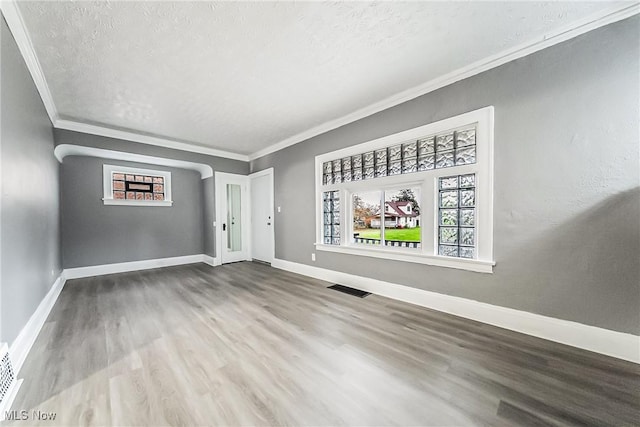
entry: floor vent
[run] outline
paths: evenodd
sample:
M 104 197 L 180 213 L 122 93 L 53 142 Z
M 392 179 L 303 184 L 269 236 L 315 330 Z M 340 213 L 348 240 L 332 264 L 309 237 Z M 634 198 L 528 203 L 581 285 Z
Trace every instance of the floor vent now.
M 337 284 L 336 285 L 330 286 L 329 289 L 333 289 L 341 292 L 361 298 L 363 298 L 371 294 L 370 292 L 366 292 L 361 290 L 345 286 Z
M 6 343 L 0 347 L 0 355 L 1 359 L 0 366 L 0 408 L 6 408 L 7 401 L 10 397 L 9 394 L 13 387 L 15 379 L 15 377 L 8 351 L 8 347 Z

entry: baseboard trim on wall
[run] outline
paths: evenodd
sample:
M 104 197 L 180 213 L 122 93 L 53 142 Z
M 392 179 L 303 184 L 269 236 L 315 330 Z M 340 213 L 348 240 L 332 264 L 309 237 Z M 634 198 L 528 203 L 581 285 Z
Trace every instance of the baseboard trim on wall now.
M 352 287 L 390 298 L 410 303 L 533 336 L 640 364 L 640 336 L 605 329 L 565 320 L 545 316 L 458 297 L 446 295 L 383 281 L 279 259 L 274 259 L 272 267 L 335 283 Z
M 64 270 L 53 284 L 34 312 L 11 345 L 9 349 L 9 353 L 16 378 L 25 360 L 44 324 L 66 282 Z
M 67 280 L 87 277 L 142 270 L 172 266 L 202 262 L 206 262 L 203 254 L 164 258 L 128 262 L 100 265 L 65 269 L 64 273 Z
M 218 257 L 212 257 L 208 255 L 203 255 L 203 260 L 201 261 L 213 267 L 221 265 L 220 258 Z

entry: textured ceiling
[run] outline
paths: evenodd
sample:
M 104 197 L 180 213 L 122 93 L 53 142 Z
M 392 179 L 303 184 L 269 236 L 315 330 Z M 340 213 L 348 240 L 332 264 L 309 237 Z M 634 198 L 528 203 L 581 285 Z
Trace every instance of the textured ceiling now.
M 323 123 L 345 115 L 481 59 L 541 36 L 612 4 L 593 2 L 348 2 L 72 2 L 21 2 L 19 6 L 60 118 L 131 130 L 241 153 L 251 153 Z

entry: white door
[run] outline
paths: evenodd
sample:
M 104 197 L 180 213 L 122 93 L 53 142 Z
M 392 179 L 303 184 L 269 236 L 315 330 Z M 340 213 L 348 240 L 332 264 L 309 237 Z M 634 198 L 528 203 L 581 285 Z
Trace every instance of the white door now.
M 273 178 L 273 169 L 272 168 L 250 175 L 251 203 L 251 255 L 253 259 L 269 263 L 273 262 L 274 252 L 274 239 Z
M 217 243 L 216 247 L 219 251 L 222 264 L 226 263 L 249 260 L 249 211 L 248 180 L 247 176 L 238 175 L 216 172 L 215 178 L 216 184 L 216 219 Z

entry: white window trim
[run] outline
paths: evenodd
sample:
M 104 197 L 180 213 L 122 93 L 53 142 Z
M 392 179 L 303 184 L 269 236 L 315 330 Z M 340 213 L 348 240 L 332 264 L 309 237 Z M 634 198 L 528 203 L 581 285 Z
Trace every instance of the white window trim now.
M 104 164 L 103 167 L 103 201 L 104 205 L 148 206 L 163 206 L 168 207 L 172 206 L 171 185 L 171 172 L 128 167 Z M 113 181 L 112 179 L 113 173 L 120 173 L 120 172 L 128 174 L 146 175 L 160 177 L 164 179 L 165 200 L 161 201 L 157 200 L 137 200 L 113 199 Z
M 495 263 L 493 259 L 493 151 L 494 135 L 494 107 L 490 106 L 430 124 L 321 155 L 315 157 L 316 241 L 315 245 L 317 250 L 401 261 L 453 268 L 492 274 Z M 472 164 L 412 173 L 330 185 L 322 185 L 323 163 L 325 162 L 395 145 L 426 136 L 464 127 L 472 124 L 476 124 L 476 163 Z M 352 221 L 352 201 L 350 196 L 353 192 L 383 190 L 401 186 L 421 186 L 420 203 L 424 208 L 421 213 L 422 244 L 420 249 L 386 248 L 352 244 L 349 235 L 350 225 Z M 437 254 L 438 237 L 437 233 L 438 207 L 436 202 L 438 178 L 445 176 L 462 175 L 468 173 L 476 173 L 476 244 L 477 259 L 470 259 L 442 256 Z M 339 190 L 341 201 L 341 219 L 340 232 L 342 237 L 340 245 L 328 245 L 323 243 L 323 233 L 322 192 Z

